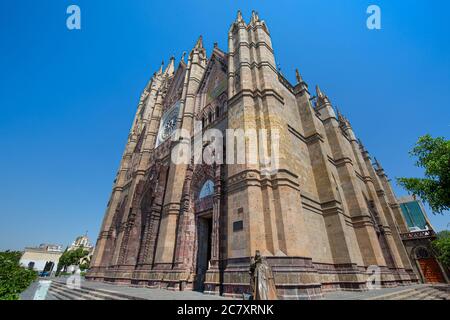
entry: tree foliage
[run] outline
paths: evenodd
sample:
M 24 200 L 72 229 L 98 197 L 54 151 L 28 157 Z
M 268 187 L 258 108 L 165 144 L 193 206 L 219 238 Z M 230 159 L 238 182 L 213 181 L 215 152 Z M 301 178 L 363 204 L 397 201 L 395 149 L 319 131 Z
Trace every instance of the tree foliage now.
M 416 165 L 417 166 L 425 169 L 425 178 L 397 178 L 399 184 L 411 193 L 419 197 L 424 201 L 428 203 L 433 211 L 437 213 L 441 213 L 446 210 L 450 209 L 450 141 L 442 137 L 434 138 L 429 135 L 425 135 L 420 138 L 410 153 L 410 155 L 417 158 Z
M 72 266 L 80 266 L 80 269 L 84 270 L 88 268 L 89 261 L 88 260 L 89 251 L 84 249 L 85 248 L 81 247 L 74 250 L 66 250 L 62 255 L 59 260 L 57 270 L 57 274 L 58 274 L 63 270 L 67 269 L 67 267 Z
M 37 273 L 34 271 L 20 266 L 19 261 L 22 254 L 21 252 L 13 251 L 14 252 L 7 251 L 5 252 L 0 252 L 0 300 L 15 300 L 19 299 L 19 294 L 27 288 L 37 277 Z
M 448 268 L 450 268 L 450 231 L 446 230 L 442 231 L 437 234 L 437 240 L 432 241 L 432 245 L 437 257 L 441 262 L 444 265 Z
M 449 238 L 450 238 L 450 231 L 448 230 L 443 230 L 439 232 L 436 235 L 438 239 Z

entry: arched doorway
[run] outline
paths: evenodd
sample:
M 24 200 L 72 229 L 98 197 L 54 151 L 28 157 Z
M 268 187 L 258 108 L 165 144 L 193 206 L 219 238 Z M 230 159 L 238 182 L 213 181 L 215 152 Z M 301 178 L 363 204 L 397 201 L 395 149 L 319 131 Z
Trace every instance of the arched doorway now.
M 203 183 L 199 192 L 195 200 L 195 206 L 194 204 L 195 212 L 196 234 L 197 239 L 196 244 L 197 249 L 196 256 L 196 271 L 195 269 L 196 276 L 194 286 L 194 290 L 203 292 L 205 288 L 205 280 L 206 274 L 210 266 L 212 247 L 213 215 L 213 207 L 214 183 L 210 178 L 203 182 Z
M 180 283 L 181 288 L 216 294 L 220 294 L 221 286 L 220 250 L 226 250 L 220 247 L 219 242 L 221 232 L 220 230 L 223 226 L 221 213 L 221 166 L 199 165 L 192 164 L 188 167 L 184 184 L 177 234 L 174 269 L 185 272 L 190 275 L 185 283 Z
M 445 280 L 438 262 L 437 261 L 432 254 L 429 249 L 423 246 L 419 246 L 414 249 L 414 255 L 418 265 L 420 269 L 425 283 L 445 283 Z

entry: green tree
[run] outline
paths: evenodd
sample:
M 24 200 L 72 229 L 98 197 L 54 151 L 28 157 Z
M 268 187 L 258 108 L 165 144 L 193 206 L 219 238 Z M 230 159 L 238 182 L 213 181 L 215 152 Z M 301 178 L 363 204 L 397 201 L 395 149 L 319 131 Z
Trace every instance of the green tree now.
M 449 238 L 450 238 L 450 231 L 448 230 L 445 230 L 438 232 L 436 235 L 438 239 Z
M 82 258 L 81 259 L 80 264 L 79 266 L 82 271 L 84 271 L 88 269 L 89 269 L 90 263 L 90 259 L 89 255 L 87 255 Z
M 447 231 L 447 234 L 442 235 L 438 236 L 438 238 L 432 242 L 432 245 L 437 257 L 445 267 L 450 268 L 450 240 L 449 231 Z
M 86 260 L 89 254 L 89 251 L 84 249 L 85 248 L 81 247 L 74 250 L 66 250 L 62 255 L 59 260 L 56 274 L 59 275 L 61 271 L 66 271 L 68 267 L 73 265 L 75 266 L 79 266 L 80 264 L 84 267 L 79 269 L 87 268 L 88 265 Z
M 434 138 L 429 135 L 425 135 L 420 138 L 410 153 L 410 155 L 417 158 L 416 165 L 417 166 L 425 169 L 425 178 L 397 178 L 399 184 L 411 193 L 417 196 L 429 204 L 433 212 L 440 213 L 446 210 L 450 209 L 450 141 L 442 137 Z
M 34 271 L 20 266 L 19 261 L 22 254 L 23 253 L 15 251 L 13 252 L 8 251 L 4 252 L 0 252 L 0 300 L 15 300 L 19 299 L 19 294 L 27 288 L 37 277 L 37 273 Z

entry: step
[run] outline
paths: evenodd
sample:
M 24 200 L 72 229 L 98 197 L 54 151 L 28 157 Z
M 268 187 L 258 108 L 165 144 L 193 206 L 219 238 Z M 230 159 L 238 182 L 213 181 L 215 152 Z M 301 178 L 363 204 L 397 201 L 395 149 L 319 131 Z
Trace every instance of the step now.
M 428 285 L 423 285 L 419 286 L 415 286 L 410 288 L 405 288 L 404 290 L 400 290 L 392 293 L 382 295 L 371 298 L 368 300 L 399 300 L 403 299 L 408 298 L 419 293 L 427 292 L 432 289 L 432 287 Z
M 438 292 L 434 295 L 438 298 L 442 300 L 450 300 L 450 294 L 448 294 L 441 292 L 438 291 Z
M 432 293 L 437 299 L 444 300 L 448 300 L 450 297 L 450 295 L 445 292 L 435 288 L 433 288 L 433 293 Z
M 50 288 L 49 291 L 47 293 L 45 300 L 65 300 L 64 297 L 61 296 L 54 292 L 50 291 Z
M 56 282 L 57 283 L 53 283 L 54 286 L 61 289 L 62 290 L 69 290 L 73 292 L 76 292 L 87 298 L 91 299 L 102 300 L 126 300 L 125 298 L 121 297 L 108 293 L 99 292 L 95 290 L 93 290 L 89 288 L 68 288 L 66 284 L 64 284 Z
M 435 285 L 437 284 L 433 285 L 433 288 L 443 293 L 448 294 L 450 295 L 450 285 L 440 284 Z
M 60 300 L 86 300 L 84 299 L 78 295 L 75 294 L 71 292 L 69 292 L 55 288 L 56 287 L 51 287 L 49 290 L 50 293 L 54 295 L 64 298 Z
M 48 300 L 65 300 L 67 299 L 54 292 L 50 292 L 49 290 L 48 294 L 50 294 L 53 299 L 45 299 Z
M 115 291 L 97 288 L 92 288 L 85 286 L 81 285 L 81 286 L 80 290 L 84 290 L 85 292 L 89 292 L 89 294 L 96 295 L 102 295 L 105 301 L 106 300 L 145 300 L 147 299 L 133 296 Z M 66 286 L 66 283 L 61 281 L 56 280 L 52 282 L 53 284 L 58 285 L 64 287 Z
M 412 288 L 404 288 L 406 289 L 396 291 L 392 293 L 384 294 L 377 296 L 369 298 L 367 299 L 370 300 L 395 300 L 403 296 L 407 296 L 410 294 L 415 294 L 417 291 L 417 289 L 424 289 L 429 287 L 414 287 Z
M 65 288 L 67 289 L 59 288 L 54 288 L 55 292 L 56 291 L 60 294 L 65 294 L 69 299 L 74 300 L 105 300 L 105 298 L 92 295 L 93 294 L 81 292 L 75 289 L 71 289 Z
M 395 296 L 395 300 L 420 300 L 422 296 L 426 296 L 427 295 L 433 291 L 431 287 L 427 287 L 423 288 L 419 288 L 416 290 L 411 291 L 413 292 L 408 292 L 403 294 L 396 297 Z
M 424 293 L 420 293 L 412 296 L 406 299 L 403 300 L 423 300 L 428 297 L 433 297 L 433 295 L 429 293 L 431 292 L 426 292 Z

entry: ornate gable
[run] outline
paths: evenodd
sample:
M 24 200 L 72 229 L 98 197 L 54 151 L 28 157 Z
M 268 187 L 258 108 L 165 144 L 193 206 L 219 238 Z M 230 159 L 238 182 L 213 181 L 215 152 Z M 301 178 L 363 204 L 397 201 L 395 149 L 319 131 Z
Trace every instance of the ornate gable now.
M 183 88 L 183 84 L 185 76 L 186 70 L 186 64 L 183 62 L 181 62 L 178 67 L 172 80 L 163 103 L 163 112 L 164 112 L 172 106 L 173 106 L 175 102 L 181 99 L 182 92 Z
M 205 72 L 200 84 L 197 96 L 197 100 L 196 113 L 198 118 L 200 118 L 205 114 L 212 112 L 214 113 L 217 107 L 220 107 L 223 103 L 223 96 L 226 95 L 228 85 L 227 78 L 227 63 L 226 54 L 221 51 L 217 48 L 215 48 L 211 57 L 208 62 Z

